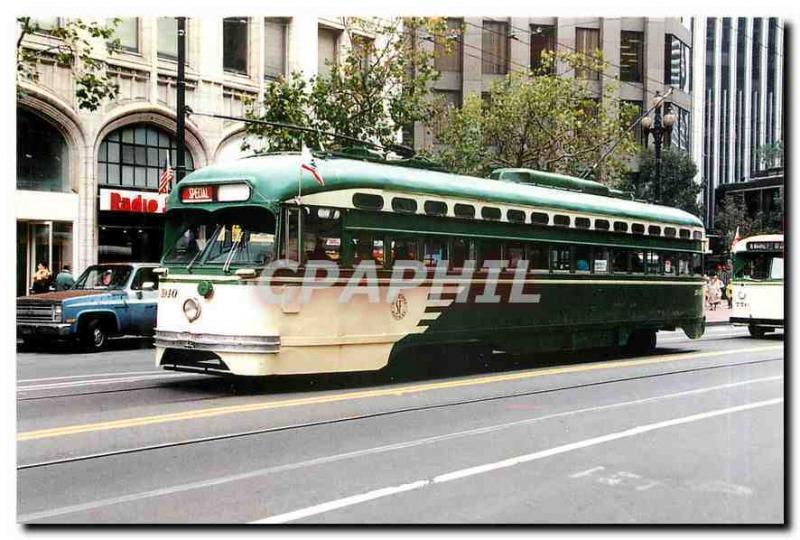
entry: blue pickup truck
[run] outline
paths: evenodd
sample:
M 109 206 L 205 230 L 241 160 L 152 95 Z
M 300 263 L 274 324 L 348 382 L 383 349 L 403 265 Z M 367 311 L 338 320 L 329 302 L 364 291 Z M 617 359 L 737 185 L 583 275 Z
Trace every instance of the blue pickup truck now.
M 26 343 L 44 340 L 77 340 L 89 350 L 99 351 L 106 347 L 110 335 L 153 335 L 156 321 L 158 277 L 153 271 L 158 265 L 154 263 L 129 263 L 125 264 L 101 264 L 91 266 L 84 271 L 71 289 L 19 297 L 17 301 L 17 335 Z

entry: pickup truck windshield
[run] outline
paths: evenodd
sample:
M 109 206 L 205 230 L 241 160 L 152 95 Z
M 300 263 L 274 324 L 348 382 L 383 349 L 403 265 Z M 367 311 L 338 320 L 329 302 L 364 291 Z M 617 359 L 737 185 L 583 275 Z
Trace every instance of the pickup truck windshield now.
M 105 289 L 119 289 L 124 288 L 132 272 L 132 267 L 124 265 L 96 265 L 87 268 L 79 278 L 73 288 L 78 289 L 101 290 Z

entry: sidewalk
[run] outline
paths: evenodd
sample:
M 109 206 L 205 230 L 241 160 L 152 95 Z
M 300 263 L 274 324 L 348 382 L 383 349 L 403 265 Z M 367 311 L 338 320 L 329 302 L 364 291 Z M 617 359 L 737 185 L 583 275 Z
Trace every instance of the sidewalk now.
M 705 310 L 706 322 L 706 326 L 726 325 L 729 324 L 729 320 L 732 310 L 727 307 L 727 301 L 722 301 L 716 310 Z

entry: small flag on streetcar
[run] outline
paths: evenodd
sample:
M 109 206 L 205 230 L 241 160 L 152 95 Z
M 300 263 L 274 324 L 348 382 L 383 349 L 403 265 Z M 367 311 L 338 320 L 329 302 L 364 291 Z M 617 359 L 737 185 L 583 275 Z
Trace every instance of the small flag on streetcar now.
M 325 184 L 324 180 L 320 174 L 317 171 L 316 161 L 308 148 L 303 144 L 301 151 L 301 170 L 305 170 L 311 173 L 314 178 L 319 185 L 324 186 Z
M 164 194 L 169 193 L 172 181 L 174 177 L 174 172 L 170 165 L 169 156 L 168 154 L 167 158 L 165 170 L 160 175 L 159 179 L 158 194 Z
M 737 227 L 731 246 L 731 251 L 732 251 L 738 242 L 742 239 L 740 235 L 739 227 L 737 225 Z

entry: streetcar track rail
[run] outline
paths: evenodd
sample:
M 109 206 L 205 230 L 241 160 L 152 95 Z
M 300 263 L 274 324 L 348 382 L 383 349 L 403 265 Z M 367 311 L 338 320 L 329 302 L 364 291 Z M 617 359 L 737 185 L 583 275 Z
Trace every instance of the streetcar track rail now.
M 330 419 L 279 426 L 203 437 L 199 437 L 144 446 L 109 451 L 17 465 L 18 471 L 42 468 L 79 462 L 177 447 L 244 438 L 252 436 L 310 428 L 401 414 L 454 407 L 557 392 L 667 376 L 729 368 L 738 366 L 764 364 L 784 360 L 781 357 L 739 362 L 735 362 L 648 374 L 617 378 L 565 386 L 481 397 L 413 407 L 409 407 Z

